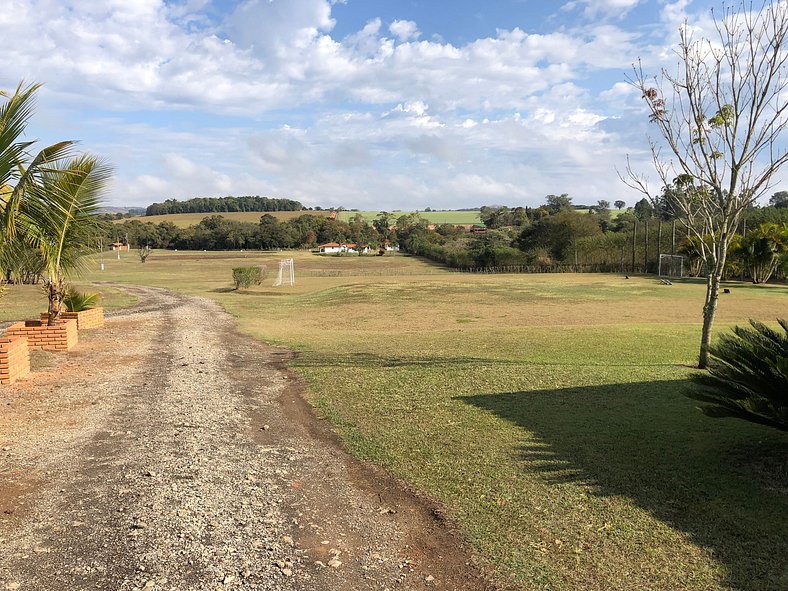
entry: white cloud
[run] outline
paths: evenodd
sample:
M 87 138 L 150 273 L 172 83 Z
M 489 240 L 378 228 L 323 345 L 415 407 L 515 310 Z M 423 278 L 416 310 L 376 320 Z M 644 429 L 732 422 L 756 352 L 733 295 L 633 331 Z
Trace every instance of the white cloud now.
M 403 42 L 418 39 L 421 34 L 418 30 L 418 26 L 415 22 L 406 20 L 394 20 L 389 27 L 389 31 L 398 38 L 399 41 Z
M 337 38 L 331 0 L 242 0 L 222 23 L 208 18 L 208 0 L 163 1 L 13 0 L 13 10 L 0 12 L 4 61 L 0 87 L 13 87 L 21 78 L 46 81 L 40 116 L 54 131 L 85 140 L 85 147 L 107 154 L 117 166 L 114 202 L 143 204 L 164 198 L 212 194 L 273 194 L 298 198 L 310 205 L 378 206 L 380 200 L 397 200 L 396 206 L 476 206 L 483 200 L 537 202 L 547 193 L 567 191 L 592 198 L 606 198 L 616 177 L 612 167 L 641 145 L 633 138 L 642 131 L 639 100 L 621 80 L 635 58 L 657 54 L 647 42 L 662 50 L 666 32 L 687 8 L 685 0 L 664 3 L 660 23 L 653 24 L 646 37 L 606 17 L 581 27 L 561 26 L 537 34 L 515 27 L 457 45 L 432 34 L 423 39 L 416 22 L 396 19 L 386 26 L 376 17 L 354 34 Z M 625 14 L 638 0 L 579 0 L 571 4 L 588 16 Z M 608 76 L 602 84 L 593 80 L 599 72 Z M 89 116 L 90 110 L 102 111 L 101 118 Z M 153 123 L 139 124 L 148 115 Z
M 584 6 L 584 13 L 590 17 L 594 17 L 600 14 L 611 15 L 622 17 L 636 6 L 644 0 L 574 0 L 563 5 L 562 10 L 572 10 L 580 6 Z

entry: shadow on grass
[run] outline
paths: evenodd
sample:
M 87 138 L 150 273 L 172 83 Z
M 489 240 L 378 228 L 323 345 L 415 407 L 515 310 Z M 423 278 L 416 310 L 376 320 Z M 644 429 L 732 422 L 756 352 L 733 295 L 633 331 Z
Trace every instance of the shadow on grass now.
M 688 533 L 694 543 L 711 550 L 715 558 L 728 569 L 727 585 L 736 590 L 760 591 L 788 589 L 788 439 L 783 433 L 740 421 L 710 419 L 701 414 L 681 392 L 688 385 L 681 380 L 470 396 L 457 399 L 500 417 L 533 434 L 540 441 L 520 448 L 520 459 L 529 462 L 528 470 L 539 470 L 549 483 L 572 482 L 586 486 L 600 496 L 624 495 L 675 529 Z M 540 468 L 531 467 L 536 459 Z

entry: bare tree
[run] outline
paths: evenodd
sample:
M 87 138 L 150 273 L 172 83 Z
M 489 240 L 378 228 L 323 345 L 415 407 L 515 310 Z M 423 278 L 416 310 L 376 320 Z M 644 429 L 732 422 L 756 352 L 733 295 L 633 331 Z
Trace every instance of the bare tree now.
M 788 158 L 788 154 L 776 145 L 787 123 L 788 76 L 788 7 L 783 3 L 764 2 L 755 11 L 751 2 L 742 1 L 735 8 L 724 4 L 720 13 L 712 12 L 714 32 L 709 38 L 697 36 L 686 23 L 680 30 L 677 50 L 678 66 L 675 74 L 664 70 L 657 76 L 646 76 L 641 64 L 636 65 L 629 82 L 641 92 L 649 111 L 650 119 L 659 131 L 662 142 L 650 140 L 652 160 L 660 181 L 660 195 L 651 194 L 647 177 L 632 170 L 629 160 L 622 181 L 655 201 L 662 196 L 676 216 L 681 218 L 700 246 L 707 273 L 699 367 L 704 369 L 708 364 L 711 335 L 727 252 L 744 211 L 772 187 L 771 179 Z

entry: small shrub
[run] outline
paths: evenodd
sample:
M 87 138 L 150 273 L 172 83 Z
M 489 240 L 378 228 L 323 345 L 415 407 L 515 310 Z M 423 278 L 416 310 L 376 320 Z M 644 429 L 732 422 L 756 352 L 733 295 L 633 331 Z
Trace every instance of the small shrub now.
M 716 345 L 711 348 L 712 363 L 708 372 L 694 376 L 693 380 L 703 388 L 687 393 L 690 398 L 711 404 L 700 408 L 709 417 L 734 417 L 788 431 L 788 321 L 778 320 L 782 330 L 774 330 L 759 322 L 750 320 L 751 328 L 735 327 L 732 334 L 723 334 Z
M 84 310 L 89 307 L 94 306 L 99 301 L 100 295 L 97 293 L 84 293 L 71 289 L 69 289 L 62 300 L 69 312 L 79 312 Z
M 152 250 L 150 246 L 146 246 L 138 248 L 138 255 L 141 263 L 145 263 L 147 259 L 151 254 Z
M 254 285 L 260 285 L 267 275 L 267 270 L 265 266 L 257 266 L 253 267 L 238 267 L 232 269 L 233 279 L 235 285 L 235 289 L 245 288 Z

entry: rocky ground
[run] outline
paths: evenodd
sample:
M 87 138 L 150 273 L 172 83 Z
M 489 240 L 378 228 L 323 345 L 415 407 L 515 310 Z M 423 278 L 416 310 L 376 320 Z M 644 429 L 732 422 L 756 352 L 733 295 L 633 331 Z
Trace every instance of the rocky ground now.
M 302 397 L 304 385 L 283 367 L 289 353 L 260 344 L 237 332 L 232 319 L 213 302 L 152 289 L 128 288 L 147 304 L 114 315 L 105 329 L 81 334 L 81 343 L 69 354 L 34 353 L 33 360 L 38 371 L 14 386 L 0 386 L 0 590 L 160 590 L 275 589 L 279 590 L 444 589 L 492 589 L 461 540 L 437 507 L 374 468 L 356 461 L 343 452 L 330 428 L 315 416 Z

